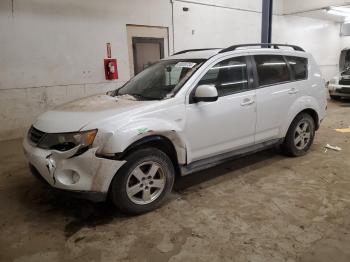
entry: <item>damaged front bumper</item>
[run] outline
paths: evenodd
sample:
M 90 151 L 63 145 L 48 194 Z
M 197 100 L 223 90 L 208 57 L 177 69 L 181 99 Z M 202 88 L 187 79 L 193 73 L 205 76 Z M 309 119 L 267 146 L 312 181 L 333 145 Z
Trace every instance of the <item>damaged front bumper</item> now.
M 70 150 L 62 152 L 54 150 L 45 150 L 32 145 L 26 137 L 23 142 L 24 153 L 30 164 L 33 173 L 44 179 L 48 184 L 56 189 L 64 190 L 66 192 L 76 193 L 77 196 L 100 201 L 106 198 L 110 184 L 114 176 L 119 169 L 125 162 L 98 157 L 96 155 L 97 148 L 92 148 L 79 155 L 75 155 L 80 148 L 74 148 Z
M 329 92 L 331 96 L 349 97 L 350 97 L 350 85 L 345 85 L 333 84 L 329 84 L 328 87 Z

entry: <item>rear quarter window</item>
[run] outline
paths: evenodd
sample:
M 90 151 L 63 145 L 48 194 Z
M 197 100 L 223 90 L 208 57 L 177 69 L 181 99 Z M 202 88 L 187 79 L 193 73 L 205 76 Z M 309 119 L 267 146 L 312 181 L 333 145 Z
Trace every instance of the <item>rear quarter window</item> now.
M 294 80 L 302 80 L 307 79 L 308 75 L 308 62 L 307 58 L 302 57 L 286 56 L 285 57 L 291 69 L 292 73 L 294 76 Z

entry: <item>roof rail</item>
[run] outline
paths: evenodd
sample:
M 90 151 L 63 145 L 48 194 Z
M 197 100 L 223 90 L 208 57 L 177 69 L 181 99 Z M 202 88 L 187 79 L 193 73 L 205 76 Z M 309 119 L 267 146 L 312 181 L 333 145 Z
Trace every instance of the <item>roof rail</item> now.
M 201 49 L 189 49 L 180 51 L 173 54 L 174 55 L 182 54 L 185 53 L 190 52 L 201 51 L 210 50 L 219 49 L 223 49 L 221 48 L 203 48 Z
M 250 44 L 245 44 L 233 45 L 229 47 L 223 49 L 218 52 L 221 53 L 222 53 L 236 50 L 237 48 L 244 47 L 255 46 L 259 46 L 262 48 L 270 48 L 279 49 L 280 46 L 284 46 L 293 48 L 296 51 L 301 51 L 306 52 L 301 47 L 294 45 L 285 44 L 267 43 L 254 43 Z

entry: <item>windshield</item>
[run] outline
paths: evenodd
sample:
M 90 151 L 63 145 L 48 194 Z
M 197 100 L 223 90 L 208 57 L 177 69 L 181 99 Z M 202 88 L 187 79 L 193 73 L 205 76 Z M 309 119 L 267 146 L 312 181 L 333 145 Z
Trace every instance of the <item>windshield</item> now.
M 205 60 L 199 60 L 167 60 L 161 61 L 149 67 L 135 76 L 123 86 L 115 91 L 112 95 L 115 96 L 129 95 L 139 100 L 160 100 L 172 97 L 182 86 L 203 62 Z

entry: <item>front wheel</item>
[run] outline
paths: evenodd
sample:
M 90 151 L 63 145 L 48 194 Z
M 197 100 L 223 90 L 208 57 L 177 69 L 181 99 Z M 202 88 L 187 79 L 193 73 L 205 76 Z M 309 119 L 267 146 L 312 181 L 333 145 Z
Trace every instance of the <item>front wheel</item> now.
M 315 134 L 315 123 L 313 119 L 309 114 L 305 113 L 300 113 L 302 114 L 297 115 L 291 124 L 288 130 L 284 143 L 282 144 L 282 148 L 285 153 L 290 156 L 300 156 L 305 155 L 311 146 L 313 142 Z
M 132 214 L 139 214 L 151 211 L 160 206 L 161 204 L 171 191 L 174 181 L 175 174 L 173 164 L 167 155 L 163 152 L 155 148 L 144 148 L 133 152 L 125 158 L 126 162 L 117 173 L 111 184 L 110 196 L 113 203 L 123 211 Z

